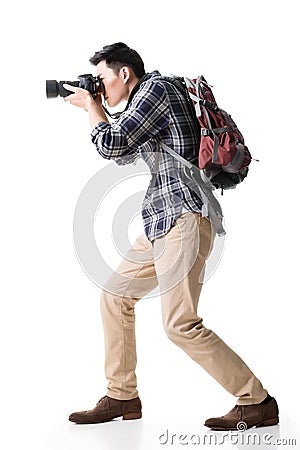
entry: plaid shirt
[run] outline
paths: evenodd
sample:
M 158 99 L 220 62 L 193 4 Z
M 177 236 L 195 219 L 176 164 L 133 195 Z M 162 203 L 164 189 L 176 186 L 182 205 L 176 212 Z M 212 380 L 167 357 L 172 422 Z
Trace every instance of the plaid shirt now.
M 142 215 L 146 237 L 151 241 L 162 236 L 167 233 L 177 218 L 181 215 L 184 208 L 189 211 L 201 212 L 202 202 L 200 198 L 182 182 L 179 176 L 178 162 L 171 156 L 159 148 L 159 142 L 163 142 L 186 159 L 191 160 L 197 157 L 200 137 L 199 131 L 189 110 L 185 97 L 175 86 L 164 79 L 157 70 L 148 74 L 137 84 L 132 92 L 126 109 L 114 123 L 110 124 L 103 122 L 98 123 L 92 131 L 92 140 L 101 156 L 107 159 L 114 159 L 117 164 L 121 165 L 135 162 L 140 156 L 145 161 L 153 175 L 142 204 Z

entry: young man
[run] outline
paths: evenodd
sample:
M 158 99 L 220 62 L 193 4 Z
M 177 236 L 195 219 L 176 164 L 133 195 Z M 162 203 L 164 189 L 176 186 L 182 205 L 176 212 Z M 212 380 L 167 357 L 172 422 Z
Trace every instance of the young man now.
M 105 370 L 108 381 L 107 395 L 100 400 L 94 409 L 71 414 L 70 421 L 82 424 L 104 422 L 121 416 L 125 419 L 139 419 L 142 415 L 135 374 L 136 362 L 135 324 L 134 308 L 137 301 L 159 285 L 162 305 L 163 324 L 168 337 L 202 367 L 229 392 L 237 398 L 236 406 L 225 416 L 206 420 L 205 425 L 215 430 L 227 430 L 236 429 L 239 422 L 244 421 L 247 427 L 278 424 L 278 407 L 275 399 L 271 397 L 245 363 L 212 331 L 204 327 L 202 320 L 197 314 L 198 301 L 201 290 L 205 262 L 212 248 L 215 233 L 209 218 L 201 216 L 202 201 L 178 176 L 175 160 L 161 149 L 160 143 L 166 144 L 185 158 L 191 160 L 196 157 L 199 146 L 200 133 L 185 97 L 176 87 L 161 76 L 159 72 L 145 73 L 143 61 L 137 53 L 121 42 L 105 47 L 91 58 L 90 62 L 96 66 L 96 75 L 105 88 L 94 100 L 88 91 L 67 85 L 64 86 L 75 94 L 65 97 L 65 101 L 87 110 L 92 128 L 92 140 L 101 156 L 114 160 L 119 164 L 131 163 L 141 156 L 154 174 L 142 205 L 142 213 L 145 235 L 139 237 L 116 271 L 103 288 L 101 306 L 105 343 Z M 128 102 L 125 110 L 114 123 L 110 123 L 102 106 L 102 95 L 111 108 L 123 101 Z

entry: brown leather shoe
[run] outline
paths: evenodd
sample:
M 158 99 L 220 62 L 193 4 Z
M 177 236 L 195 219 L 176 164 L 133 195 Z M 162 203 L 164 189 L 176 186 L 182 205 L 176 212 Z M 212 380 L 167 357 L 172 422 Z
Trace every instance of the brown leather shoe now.
M 258 427 L 276 425 L 279 423 L 279 412 L 277 402 L 272 396 L 271 399 L 268 403 L 262 404 L 244 405 L 246 406 L 237 405 L 228 413 L 221 417 L 207 419 L 204 425 L 214 430 L 226 431 L 229 430 L 237 430 L 244 431 L 249 428 L 254 427 Z
M 123 416 L 123 420 L 138 419 L 142 418 L 142 406 L 139 397 L 129 400 L 119 400 L 104 396 L 98 402 L 94 409 L 80 412 L 74 412 L 69 416 L 69 420 L 78 424 L 89 424 L 106 422 L 118 417 Z

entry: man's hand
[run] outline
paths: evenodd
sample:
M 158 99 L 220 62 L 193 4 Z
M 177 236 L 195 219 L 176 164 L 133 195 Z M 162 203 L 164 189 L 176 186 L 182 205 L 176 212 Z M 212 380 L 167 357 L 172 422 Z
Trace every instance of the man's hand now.
M 82 108 L 89 113 L 90 122 L 92 127 L 93 127 L 100 122 L 109 122 L 105 113 L 102 107 L 101 93 L 97 95 L 96 99 L 93 98 L 89 91 L 81 88 L 72 86 L 68 84 L 64 84 L 63 87 L 73 93 L 66 97 L 64 97 L 64 101 L 69 103 L 75 106 Z
M 75 106 L 80 107 L 87 111 L 87 113 L 91 104 L 94 100 L 90 93 L 85 89 L 80 88 L 72 86 L 68 84 L 64 84 L 63 87 L 73 93 L 66 97 L 64 97 L 64 101 L 69 103 Z

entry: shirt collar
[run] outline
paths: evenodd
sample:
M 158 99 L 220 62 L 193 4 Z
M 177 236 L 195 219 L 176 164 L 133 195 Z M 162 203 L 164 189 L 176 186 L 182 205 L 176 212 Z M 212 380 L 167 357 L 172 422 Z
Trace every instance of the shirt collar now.
M 128 99 L 128 101 L 126 107 L 124 111 L 127 109 L 133 98 L 140 88 L 140 87 L 144 82 L 156 77 L 161 76 L 160 72 L 157 70 L 154 71 L 149 73 L 146 73 L 137 83 L 132 90 Z

